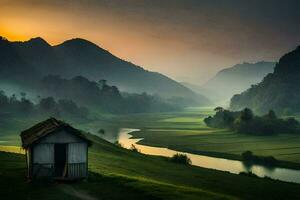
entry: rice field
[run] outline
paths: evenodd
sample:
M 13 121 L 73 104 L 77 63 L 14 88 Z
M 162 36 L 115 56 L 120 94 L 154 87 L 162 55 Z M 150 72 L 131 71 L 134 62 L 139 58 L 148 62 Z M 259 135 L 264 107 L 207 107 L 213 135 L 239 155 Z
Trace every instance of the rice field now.
M 194 153 L 214 155 L 219 157 L 238 158 L 242 152 L 249 150 L 258 155 L 269 156 L 274 156 L 276 159 L 286 161 L 300 163 L 300 134 L 283 134 L 268 136 L 254 136 L 242 134 L 227 130 L 217 129 L 207 127 L 203 121 L 204 118 L 214 113 L 212 108 L 191 108 L 181 113 L 147 114 L 136 116 L 137 115 L 127 116 L 126 121 L 127 126 L 123 125 L 125 127 L 136 128 L 140 128 L 141 131 L 133 133 L 134 136 L 144 138 L 140 143 L 154 146 L 167 147 L 172 149 Z M 117 119 L 122 121 L 122 118 Z

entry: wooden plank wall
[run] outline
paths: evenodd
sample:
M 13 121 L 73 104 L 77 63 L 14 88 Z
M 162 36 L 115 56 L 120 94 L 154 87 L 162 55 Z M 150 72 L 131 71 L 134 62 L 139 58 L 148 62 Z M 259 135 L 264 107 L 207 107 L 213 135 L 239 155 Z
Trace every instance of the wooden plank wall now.
M 88 150 L 87 143 L 72 143 L 68 145 L 68 161 L 69 165 L 68 170 L 68 176 L 71 177 L 86 177 L 87 175 L 87 152 Z
M 63 131 L 61 132 L 53 133 L 41 139 L 38 143 L 33 146 L 33 157 L 32 161 L 33 171 L 33 175 L 40 176 L 53 176 L 54 174 L 55 159 L 54 156 L 54 147 L 55 143 L 63 143 L 67 144 L 67 151 L 68 173 L 68 177 L 87 177 L 88 173 L 87 169 L 87 165 L 88 157 L 87 159 L 88 146 L 86 142 L 80 138 L 68 132 Z

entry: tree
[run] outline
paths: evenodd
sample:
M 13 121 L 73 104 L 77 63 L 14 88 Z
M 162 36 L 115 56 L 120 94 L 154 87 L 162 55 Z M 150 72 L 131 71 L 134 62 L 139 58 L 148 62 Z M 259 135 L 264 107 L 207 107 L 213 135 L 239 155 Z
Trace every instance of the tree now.
M 222 112 L 224 110 L 223 107 L 218 106 L 219 107 L 217 107 L 213 110 L 216 112 Z
M 250 121 L 252 120 L 254 116 L 252 110 L 248 108 L 245 108 L 245 109 L 241 111 L 241 115 L 240 117 L 241 121 L 245 122 Z
M 212 127 L 213 127 L 212 121 L 213 119 L 214 118 L 210 116 L 206 118 L 205 117 L 204 121 L 207 126 Z
M 15 94 L 13 94 L 9 99 L 10 104 L 14 104 L 18 101 Z
M 61 110 L 66 113 L 75 114 L 79 113 L 78 112 L 78 108 L 79 109 L 76 103 L 71 100 L 63 99 L 62 99 L 58 101 L 58 105 L 60 109 Z
M 132 143 L 130 150 L 134 151 L 135 152 L 140 153 L 140 150 L 133 144 Z
M 248 161 L 252 159 L 253 157 L 253 152 L 249 151 L 246 151 L 242 153 L 242 159 L 247 161 L 248 159 Z
M 210 116 L 204 119 L 207 126 L 217 128 L 228 128 L 236 131 L 239 133 L 261 135 L 273 135 L 279 133 L 300 133 L 300 126 L 299 122 L 292 118 L 285 119 L 277 118 L 275 112 L 271 110 L 265 115 L 261 117 L 262 116 L 255 116 L 250 108 L 245 108 L 244 110 L 235 112 L 227 110 L 220 111 L 215 113 L 213 117 Z
M 34 109 L 34 104 L 29 100 L 24 98 L 23 97 L 19 103 L 19 111 L 23 113 L 24 114 L 28 114 L 32 113 Z
M 170 159 L 170 161 L 175 163 L 188 165 L 192 164 L 192 162 L 190 158 L 185 154 L 183 154 L 177 153 L 173 155 Z
M 46 112 L 46 113 L 55 115 L 59 115 L 59 112 L 57 104 L 53 97 L 49 97 L 47 98 L 41 99 L 40 104 L 39 102 L 39 107 L 42 112 Z
M 232 127 L 235 119 L 234 120 L 233 114 L 232 112 L 225 110 L 223 112 L 223 120 L 225 127 Z
M 26 93 L 24 92 L 22 92 L 20 93 L 21 97 L 25 99 L 26 97 Z
M 106 85 L 107 81 L 108 80 L 102 79 L 98 81 L 98 85 L 101 90 L 105 85 Z
M 6 96 L 4 91 L 0 91 L 0 108 L 7 108 L 9 101 L 8 97 Z
M 265 116 L 265 118 L 272 120 L 277 119 L 277 117 L 274 111 L 272 110 L 270 110 Z
M 299 122 L 294 118 L 288 118 L 286 122 L 288 127 L 291 129 L 298 129 L 299 127 Z

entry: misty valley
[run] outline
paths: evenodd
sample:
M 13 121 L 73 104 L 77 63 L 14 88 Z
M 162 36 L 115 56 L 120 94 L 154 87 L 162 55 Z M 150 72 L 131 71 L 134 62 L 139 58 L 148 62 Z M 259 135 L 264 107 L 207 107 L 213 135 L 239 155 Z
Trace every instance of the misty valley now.
M 265 78 L 257 77 L 256 85 L 245 82 L 246 86 L 232 92 L 231 102 L 225 106 L 231 92 L 225 91 L 226 95 L 211 95 L 214 91 L 213 87 L 221 89 L 209 82 L 205 95 L 191 86 L 184 86 L 161 75 L 152 73 L 118 59 L 112 55 L 87 41 L 79 39 L 69 41 L 59 46 L 52 47 L 42 39 L 33 39 L 26 42 L 11 42 L 2 37 L 0 46 L 1 52 L 1 83 L 0 104 L 1 108 L 0 131 L 1 151 L 2 171 L 13 170 L 1 179 L 2 183 L 13 180 L 19 184 L 18 189 L 27 192 L 12 194 L 7 188 L 1 191 L 11 198 L 20 198 L 27 195 L 37 195 L 50 188 L 64 196 L 88 195 L 88 197 L 105 196 L 118 199 L 119 195 L 113 196 L 104 192 L 117 183 L 121 194 L 126 190 L 131 191 L 125 194 L 133 198 L 156 199 L 166 195 L 166 199 L 195 198 L 201 196 L 209 198 L 271 198 L 275 197 L 286 198 L 296 198 L 299 194 L 297 190 L 300 179 L 300 165 L 299 152 L 300 138 L 299 111 L 296 103 L 297 99 L 297 84 L 299 72 L 297 67 L 300 54 L 298 49 L 282 57 L 272 73 L 275 64 L 271 63 L 243 64 L 238 66 L 238 72 L 226 72 L 242 79 L 243 74 L 255 69 L 256 64 L 261 71 L 261 65 L 269 65 Z M 22 155 L 27 151 L 21 150 L 20 132 L 51 117 L 62 120 L 81 130 L 93 143 L 89 153 L 89 181 L 70 186 L 54 187 L 50 185 L 40 185 L 37 194 L 33 194 L 30 188 L 36 185 L 36 181 L 29 185 L 24 182 L 26 165 Z M 218 82 L 223 82 L 222 87 L 229 88 L 234 81 L 238 82 L 239 78 L 221 78 Z M 272 91 L 272 97 L 265 106 L 265 100 L 254 100 L 261 98 L 266 99 L 266 92 L 263 97 L 259 97 L 260 93 L 253 90 Z M 98 71 L 97 62 L 109 62 L 111 66 Z M 290 76 L 279 69 L 290 65 Z M 237 186 L 228 188 L 228 182 L 232 183 L 235 179 Z M 182 93 L 169 93 L 179 87 Z M 67 54 L 69 58 L 64 61 L 58 58 Z M 73 189 L 83 191 L 78 194 L 68 191 Z M 274 88 L 264 89 L 271 82 Z M 96 190 L 98 187 L 108 187 L 103 191 Z M 160 192 L 153 192 L 153 188 L 160 188 Z M 36 54 L 40 54 L 45 58 L 41 59 Z M 132 86 L 132 81 L 140 83 Z M 91 51 L 96 55 L 90 58 Z M 173 193 L 174 188 L 181 192 Z M 248 94 L 246 100 L 241 98 Z M 239 91 L 241 95 L 233 95 Z M 79 64 L 70 62 L 76 60 Z M 85 65 L 91 68 L 79 67 Z M 217 76 L 211 81 L 217 81 Z
M 21 2 L 0 0 L 0 12 L 4 13 L 0 23 L 0 199 L 7 200 L 21 199 L 36 200 L 99 200 L 138 199 L 152 200 L 245 199 L 280 200 L 300 199 L 300 73 L 299 2 L 291 0 L 284 2 L 221 2 L 217 4 L 211 1 L 118 1 L 45 1 L 41 2 L 28 0 Z

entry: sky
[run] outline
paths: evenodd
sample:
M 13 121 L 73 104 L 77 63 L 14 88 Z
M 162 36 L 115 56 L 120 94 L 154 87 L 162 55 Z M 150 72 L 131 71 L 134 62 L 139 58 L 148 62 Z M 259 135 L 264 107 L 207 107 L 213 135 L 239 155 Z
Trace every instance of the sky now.
M 54 46 L 70 38 L 83 38 L 91 41 L 121 58 L 134 63 L 148 70 L 160 72 L 178 81 L 183 81 L 201 85 L 221 69 L 243 62 L 276 61 L 284 54 L 296 48 L 300 43 L 300 0 L 181 0 L 50 0 L 0 0 L 0 35 L 12 41 L 23 41 L 35 37 L 42 37 Z

